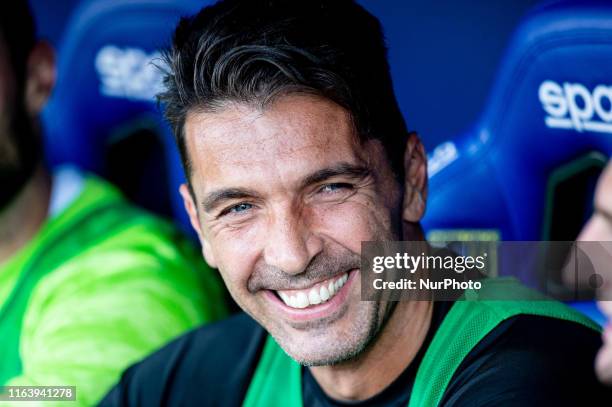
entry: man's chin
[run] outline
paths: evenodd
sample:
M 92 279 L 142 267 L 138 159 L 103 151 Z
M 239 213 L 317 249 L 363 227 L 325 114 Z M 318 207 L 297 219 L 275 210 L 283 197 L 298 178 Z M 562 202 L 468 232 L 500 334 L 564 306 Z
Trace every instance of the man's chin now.
M 278 335 L 273 335 L 278 343 L 290 357 L 302 365 L 309 366 L 321 366 L 334 365 L 354 359 L 364 351 L 376 335 L 376 324 L 374 318 L 368 318 L 369 315 L 361 315 L 350 310 L 336 320 L 325 323 L 319 320 L 307 329 L 302 325 L 296 328 L 289 324 L 285 324 Z
M 335 365 L 353 359 L 363 351 L 367 344 L 367 338 L 358 339 L 352 338 L 347 339 L 334 335 L 326 335 L 322 337 L 297 338 L 293 337 L 287 341 L 280 338 L 276 340 L 290 357 L 300 364 L 306 366 L 322 366 Z
M 360 288 L 359 269 L 353 269 L 347 273 L 347 277 L 334 296 L 321 303 L 304 307 L 293 307 L 272 290 L 263 290 L 259 292 L 263 312 L 259 315 L 267 315 L 260 322 L 289 356 L 302 365 L 311 366 L 333 365 L 352 359 L 365 349 L 379 326 L 377 322 L 378 306 L 373 302 L 362 302 L 360 296 Z

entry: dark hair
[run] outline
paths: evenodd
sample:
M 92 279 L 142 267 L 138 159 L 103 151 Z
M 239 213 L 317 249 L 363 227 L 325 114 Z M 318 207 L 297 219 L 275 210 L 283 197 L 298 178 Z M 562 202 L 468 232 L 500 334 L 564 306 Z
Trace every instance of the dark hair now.
M 14 1 L 2 1 L 0 7 L 0 39 L 5 45 L 8 52 L 13 72 L 19 85 L 22 85 L 25 79 L 27 62 L 29 55 L 35 44 L 36 40 L 36 31 L 34 19 L 27 0 L 16 0 Z
M 403 154 L 407 138 L 406 127 L 394 94 L 387 57 L 385 42 L 379 21 L 358 4 L 350 0 L 224 0 L 201 10 L 196 16 L 181 19 L 174 34 L 172 45 L 163 56 L 168 69 L 164 81 L 166 90 L 159 95 L 159 101 L 165 105 L 165 115 L 175 134 L 188 181 L 190 177 L 190 163 L 184 140 L 184 126 L 186 115 L 191 109 L 213 110 L 228 101 L 248 103 L 263 107 L 280 95 L 296 92 L 312 93 L 325 97 L 346 108 L 361 139 L 374 138 L 382 141 L 397 177 L 403 177 Z

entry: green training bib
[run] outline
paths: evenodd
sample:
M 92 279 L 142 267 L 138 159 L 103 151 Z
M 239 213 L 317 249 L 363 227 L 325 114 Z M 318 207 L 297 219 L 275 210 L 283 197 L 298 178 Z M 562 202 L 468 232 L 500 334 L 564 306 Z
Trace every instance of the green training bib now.
M 560 319 L 577 323 L 598 331 L 600 327 L 587 317 L 559 302 L 551 300 L 509 278 L 486 280 L 480 293 L 474 291 L 465 296 L 474 300 L 456 301 L 451 308 L 435 334 L 419 366 L 408 407 L 434 407 L 438 405 L 453 375 L 463 360 L 476 345 L 489 333 L 502 322 L 517 315 L 534 315 Z M 302 407 L 301 366 L 287 355 L 270 335 L 264 345 L 261 357 L 243 403 L 243 407 Z M 512 293 L 511 298 L 519 298 L 523 300 L 477 300 L 478 296 L 496 290 L 502 290 L 505 294 Z
M 83 252 L 108 236 L 130 225 L 132 219 L 140 217 L 138 212 L 120 200 L 116 194 L 97 182 L 89 179 L 81 196 L 62 214 L 47 223 L 25 250 L 30 250 L 24 262 L 20 262 L 16 267 L 21 267 L 20 277 L 5 304 L 0 309 L 0 335 L 2 346 L 0 354 L 0 386 L 23 371 L 19 351 L 22 323 L 30 297 L 38 282 L 64 262 Z

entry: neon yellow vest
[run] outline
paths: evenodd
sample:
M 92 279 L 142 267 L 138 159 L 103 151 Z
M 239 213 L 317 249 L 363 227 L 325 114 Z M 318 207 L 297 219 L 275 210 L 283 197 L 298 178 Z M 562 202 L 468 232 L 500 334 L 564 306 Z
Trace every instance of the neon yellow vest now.
M 121 265 L 130 284 L 147 273 L 149 266 L 141 260 L 145 255 L 146 261 L 160 261 L 150 268 L 167 270 L 167 275 L 161 275 L 154 281 L 156 273 L 140 281 L 150 289 L 152 282 L 167 289 L 164 298 L 151 296 L 151 300 L 168 305 L 168 314 L 175 313 L 176 319 L 166 320 L 166 326 L 159 336 L 172 332 L 178 334 L 201 322 L 217 319 L 226 314 L 221 288 L 211 273 L 204 273 L 202 260 L 196 250 L 192 250 L 186 239 L 181 239 L 170 225 L 127 203 L 114 187 L 94 177 L 87 177 L 82 191 L 78 198 L 62 212 L 47 222 L 31 242 L 7 263 L 0 267 L 0 271 L 9 269 L 18 271 L 16 283 L 4 301 L 0 303 L 0 386 L 23 373 L 23 368 L 20 353 L 24 322 L 41 281 L 70 262 L 71 269 L 78 269 L 79 262 L 90 253 L 94 255 L 102 250 L 100 269 L 95 271 L 84 267 L 80 275 L 85 280 L 100 270 L 115 270 L 112 262 L 112 251 L 120 249 Z M 156 335 L 141 338 L 136 335 L 134 341 L 138 343 L 144 353 L 162 344 Z M 116 371 L 105 371 L 111 381 L 126 366 L 119 366 L 121 361 L 117 361 Z M 87 383 L 96 393 L 88 396 L 93 397 L 107 389 L 96 387 L 98 383 Z M 180 291 L 184 284 L 195 284 L 187 290 Z M 101 302 L 100 307 L 112 307 L 115 305 Z M 125 310 L 133 315 L 138 315 L 138 310 Z M 199 291 L 206 288 L 206 297 Z M 114 249 L 99 249 L 110 245 Z M 131 329 L 131 325 L 126 323 L 125 329 Z M 190 301 L 195 308 L 192 313 Z M 133 357 L 143 357 L 134 353 Z
M 136 211 L 121 200 L 115 194 L 96 183 L 89 183 L 83 193 L 88 195 L 68 210 L 46 224 L 36 238 L 37 242 L 26 249 L 32 250 L 26 257 L 20 277 L 6 302 L 0 311 L 0 335 L 2 346 L 0 354 L 0 385 L 20 373 L 22 368 L 19 353 L 19 342 L 22 323 L 30 296 L 37 283 L 46 275 L 56 269 L 57 266 L 90 247 L 110 234 L 117 232 L 119 228 L 126 227 L 126 220 L 133 216 L 139 217 Z

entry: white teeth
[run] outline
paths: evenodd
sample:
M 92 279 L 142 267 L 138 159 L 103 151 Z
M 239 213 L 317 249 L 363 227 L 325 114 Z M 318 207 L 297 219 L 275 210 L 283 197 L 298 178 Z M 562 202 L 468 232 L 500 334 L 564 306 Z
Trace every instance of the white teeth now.
M 321 303 L 321 299 L 319 294 L 319 290 L 317 288 L 313 288 L 309 293 L 308 298 L 310 304 L 315 305 Z
M 330 297 L 330 294 L 328 290 L 325 286 L 322 286 L 320 289 L 320 297 L 322 302 L 323 302 L 327 301 Z
M 328 290 L 330 295 L 330 297 L 334 295 L 336 291 L 335 287 L 334 282 L 330 282 L 328 286 Z
M 305 308 L 309 305 L 309 301 L 308 298 L 305 293 L 301 292 L 298 292 L 295 298 L 297 298 L 296 299 L 295 303 L 297 308 Z
M 297 308 L 296 297 L 294 296 L 287 296 L 288 300 L 284 302 L 288 305 L 294 308 Z
M 348 279 L 348 274 L 346 273 L 334 281 L 330 281 L 327 285 L 316 286 L 307 291 L 308 290 L 299 291 L 292 295 L 286 292 L 278 291 L 277 292 L 284 303 L 290 307 L 300 309 L 308 307 L 310 305 L 315 305 L 323 303 L 329 300 L 335 296 L 346 282 Z

